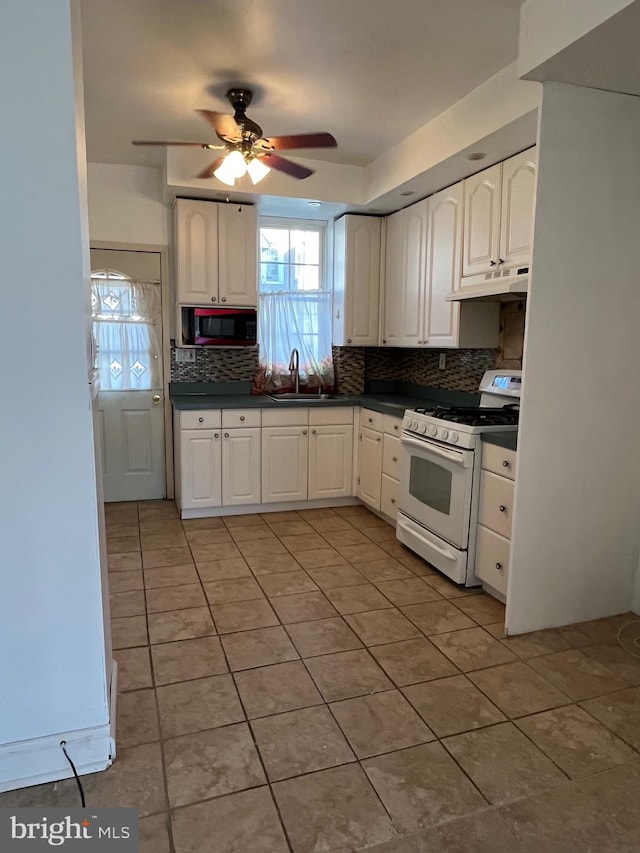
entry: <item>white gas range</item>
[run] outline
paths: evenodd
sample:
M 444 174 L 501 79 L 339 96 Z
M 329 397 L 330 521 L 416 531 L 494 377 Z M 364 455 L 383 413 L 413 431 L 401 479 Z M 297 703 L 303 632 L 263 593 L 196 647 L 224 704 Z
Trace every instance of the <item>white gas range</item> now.
M 517 430 L 519 401 L 523 374 L 518 370 L 495 370 L 485 372 L 480 387 L 481 396 L 480 405 L 475 407 L 433 406 L 423 409 L 407 410 L 404 415 L 401 442 L 399 507 L 396 532 L 399 540 L 457 583 L 473 586 L 480 583 L 474 571 L 481 457 L 481 433 Z

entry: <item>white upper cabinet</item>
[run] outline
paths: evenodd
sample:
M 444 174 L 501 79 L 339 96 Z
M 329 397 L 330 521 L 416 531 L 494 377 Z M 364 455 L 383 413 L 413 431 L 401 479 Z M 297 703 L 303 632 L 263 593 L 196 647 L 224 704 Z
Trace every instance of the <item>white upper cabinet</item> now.
M 353 425 L 320 425 L 310 428 L 309 449 L 309 469 L 308 496 L 310 500 L 314 499 L 347 497 L 352 495 L 353 456 Z
M 422 343 L 425 290 L 425 249 L 428 200 L 423 200 L 388 217 L 386 249 L 385 284 L 385 303 L 383 333 L 383 344 L 394 347 L 416 346 Z
M 464 202 L 465 208 L 463 265 L 462 276 L 470 276 L 527 264 L 531 261 L 537 162 L 537 148 L 532 148 L 469 178 L 464 181 Z M 466 286 L 463 279 L 461 286 Z
M 467 276 L 489 271 L 498 264 L 500 244 L 500 217 L 502 164 L 498 164 L 469 178 L 464 181 L 464 204 L 465 208 L 464 233 L 463 275 Z
M 503 163 L 500 241 L 500 256 L 504 267 L 508 267 L 530 263 L 532 253 L 533 221 L 535 202 L 537 159 L 537 147 L 516 155 Z
M 378 345 L 380 277 L 381 220 L 375 217 L 347 214 L 336 221 L 334 233 L 334 286 L 333 309 L 333 344 L 340 346 Z
M 446 296 L 459 286 L 461 267 L 463 220 L 463 187 L 461 182 L 430 197 L 427 224 L 427 254 L 426 271 L 427 299 L 423 340 L 431 347 L 449 347 L 458 345 L 460 303 L 445 301 Z
M 218 215 L 218 245 L 219 301 L 224 304 L 235 306 L 255 306 L 257 302 L 257 207 L 248 205 L 224 204 L 219 206 Z
M 176 304 L 206 305 L 221 304 L 232 307 L 257 305 L 257 210 L 253 205 L 219 204 L 215 202 L 186 199 L 176 199 L 175 206 Z

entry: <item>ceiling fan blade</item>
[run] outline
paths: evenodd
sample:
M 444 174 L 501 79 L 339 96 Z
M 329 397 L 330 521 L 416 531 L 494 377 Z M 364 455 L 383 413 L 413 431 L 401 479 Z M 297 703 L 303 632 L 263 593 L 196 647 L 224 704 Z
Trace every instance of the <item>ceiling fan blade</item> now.
M 308 168 L 292 161 L 271 153 L 258 154 L 258 159 L 271 168 L 275 169 L 298 179 L 304 179 L 315 173 L 314 170 Z
M 242 138 L 242 133 L 240 128 L 232 116 L 214 111 L 201 109 L 196 110 L 213 128 L 220 137 L 228 138 L 233 140 Z
M 336 147 L 337 143 L 335 139 L 330 133 L 323 132 L 269 137 L 263 140 L 271 148 L 278 150 L 309 148 L 323 148 Z
M 133 140 L 132 145 L 157 146 L 187 146 L 207 148 L 212 147 L 209 143 L 197 142 L 167 141 L 157 141 L 137 140 Z
M 195 176 L 196 178 L 201 179 L 208 179 L 213 177 L 214 172 L 220 165 L 224 159 L 224 157 L 219 157 L 205 169 Z

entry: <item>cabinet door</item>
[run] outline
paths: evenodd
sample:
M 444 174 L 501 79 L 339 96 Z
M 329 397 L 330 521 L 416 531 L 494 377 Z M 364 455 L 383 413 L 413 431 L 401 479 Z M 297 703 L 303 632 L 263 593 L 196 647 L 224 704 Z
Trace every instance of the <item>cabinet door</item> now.
M 324 498 L 348 497 L 352 495 L 353 426 L 340 425 L 342 426 L 321 426 L 310 428 L 309 451 L 309 485 L 308 496 L 310 500 Z
M 221 204 L 218 206 L 219 280 L 219 296 L 220 302 L 230 306 L 257 306 L 257 208 L 251 205 Z
M 464 208 L 465 212 L 463 266 L 463 276 L 487 272 L 497 266 L 500 257 L 499 252 L 501 185 L 502 164 L 498 164 L 469 178 L 464 181 Z
M 424 200 L 389 217 L 389 224 L 393 219 L 391 242 L 387 244 L 387 261 L 385 279 L 385 324 L 382 342 L 389 346 L 417 346 L 423 342 L 423 333 L 425 284 L 425 245 L 428 202 Z
M 222 505 L 226 506 L 256 504 L 261 502 L 260 432 L 260 428 L 226 429 L 222 434 Z
M 176 304 L 209 305 L 218 301 L 218 205 L 212 202 L 182 199 L 177 199 L 175 205 L 176 257 Z
M 360 216 L 346 216 L 345 287 L 345 323 L 344 344 L 356 346 L 378 345 L 380 270 L 380 251 L 381 223 L 379 218 Z
M 262 429 L 262 503 L 307 500 L 308 464 L 308 427 L 271 427 Z
M 180 460 L 182 509 L 189 509 L 201 507 L 221 507 L 221 439 L 219 430 L 195 429 L 197 430 L 181 430 L 180 435 Z
M 535 201 L 537 161 L 537 149 L 534 148 L 516 155 L 503 163 L 501 223 L 500 234 L 500 255 L 504 267 L 527 264 L 531 262 L 533 236 L 533 221 Z
M 463 208 L 463 184 L 461 182 L 432 196 L 429 201 L 427 236 L 427 267 L 426 272 L 427 302 L 424 339 L 427 344 L 434 347 L 452 347 L 458 344 L 459 315 L 460 309 L 459 302 L 446 302 L 446 296 L 460 286 L 462 250 Z
M 361 428 L 360 433 L 357 497 L 374 508 L 380 510 L 381 500 L 382 456 L 383 456 L 382 433 L 366 428 Z

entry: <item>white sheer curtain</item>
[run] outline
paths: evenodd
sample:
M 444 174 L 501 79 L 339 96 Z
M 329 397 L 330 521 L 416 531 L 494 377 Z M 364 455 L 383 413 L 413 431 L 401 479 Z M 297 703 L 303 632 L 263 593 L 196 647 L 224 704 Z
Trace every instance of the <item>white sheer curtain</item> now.
M 334 377 L 331 342 L 331 293 L 324 291 L 281 291 L 261 294 L 259 298 L 259 334 L 261 375 L 257 384 L 265 391 L 292 390 L 292 380 L 289 368 L 291 352 L 295 347 L 299 352 L 300 389 L 316 390 L 320 384 L 323 389 L 332 390 L 334 386 Z
M 159 329 L 161 325 L 161 307 L 160 286 L 158 282 L 133 281 L 119 274 L 105 271 L 92 274 L 91 287 L 93 330 L 97 345 L 101 389 L 106 391 L 115 390 L 146 390 L 159 387 L 161 358 Z

